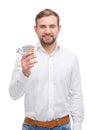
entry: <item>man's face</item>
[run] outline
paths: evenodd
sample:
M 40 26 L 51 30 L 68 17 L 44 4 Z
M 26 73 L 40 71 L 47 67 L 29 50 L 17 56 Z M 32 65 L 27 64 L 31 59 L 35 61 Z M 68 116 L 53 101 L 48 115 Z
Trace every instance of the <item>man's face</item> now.
M 41 44 L 46 45 L 50 45 L 56 42 L 56 39 L 58 34 L 60 30 L 60 26 L 58 26 L 57 22 L 57 18 L 55 16 L 51 15 L 52 16 L 43 17 L 37 20 L 37 26 L 35 26 L 35 30 L 38 36 L 41 43 Z

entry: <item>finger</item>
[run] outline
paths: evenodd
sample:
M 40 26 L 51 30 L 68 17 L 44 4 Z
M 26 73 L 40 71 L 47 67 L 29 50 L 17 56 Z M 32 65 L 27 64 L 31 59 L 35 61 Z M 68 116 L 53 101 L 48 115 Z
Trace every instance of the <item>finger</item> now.
M 31 62 L 27 62 L 26 65 L 28 66 L 33 65 L 37 63 L 37 61 L 29 61 Z
M 28 69 L 26 68 L 31 68 L 29 67 L 37 63 L 37 61 L 30 61 L 28 62 L 23 62 L 22 66 L 24 67 L 22 68 Z
M 29 62 L 37 57 L 30 55 L 32 56 L 29 56 L 24 59 L 22 59 L 22 62 Z
M 22 59 L 28 58 L 27 57 L 32 55 L 33 54 L 26 53 L 22 56 Z
M 33 66 L 34 68 L 34 64 L 28 64 L 24 66 L 24 70 L 30 70 Z
M 25 58 L 26 61 L 32 59 L 36 58 L 36 56 L 32 54 L 26 54 L 22 56 L 22 60 L 24 60 Z

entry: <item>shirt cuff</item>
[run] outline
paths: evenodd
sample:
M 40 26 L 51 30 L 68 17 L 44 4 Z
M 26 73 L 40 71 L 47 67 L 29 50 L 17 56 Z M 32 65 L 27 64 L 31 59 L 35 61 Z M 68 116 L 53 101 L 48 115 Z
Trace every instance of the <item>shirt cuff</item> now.
M 20 79 L 24 85 L 29 79 L 29 77 L 25 76 L 21 70 L 20 75 Z
M 72 130 L 82 130 L 82 123 L 80 122 L 73 122 L 73 125 Z

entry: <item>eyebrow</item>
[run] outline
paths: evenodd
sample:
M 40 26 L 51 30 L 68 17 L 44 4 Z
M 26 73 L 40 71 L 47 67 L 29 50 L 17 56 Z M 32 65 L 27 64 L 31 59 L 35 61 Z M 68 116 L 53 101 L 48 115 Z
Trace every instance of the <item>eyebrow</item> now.
M 53 24 L 48 25 L 51 27 L 55 27 L 57 25 Z M 39 27 L 45 27 L 47 25 L 41 24 L 43 25 L 39 25 Z

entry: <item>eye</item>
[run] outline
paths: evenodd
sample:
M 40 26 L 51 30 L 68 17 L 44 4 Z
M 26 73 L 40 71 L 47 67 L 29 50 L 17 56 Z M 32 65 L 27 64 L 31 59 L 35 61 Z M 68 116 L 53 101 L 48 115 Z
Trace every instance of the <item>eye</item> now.
M 43 29 L 44 27 L 45 29 L 45 25 L 40 25 L 39 27 Z
M 53 24 L 54 25 L 50 25 L 50 28 L 55 28 L 57 26 Z

